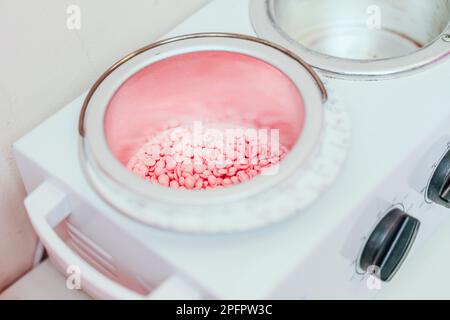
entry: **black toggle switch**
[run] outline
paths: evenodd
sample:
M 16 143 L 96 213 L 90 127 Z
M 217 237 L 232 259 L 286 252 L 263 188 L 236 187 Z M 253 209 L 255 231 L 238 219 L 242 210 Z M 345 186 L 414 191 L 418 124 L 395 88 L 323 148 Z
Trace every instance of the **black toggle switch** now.
M 359 262 L 359 267 L 366 272 L 375 266 L 378 272 L 374 275 L 378 277 L 383 281 L 390 281 L 406 257 L 413 243 L 420 225 L 420 221 L 416 219 L 397 208 L 394 208 L 384 216 L 375 228 L 369 237 L 362 252 Z

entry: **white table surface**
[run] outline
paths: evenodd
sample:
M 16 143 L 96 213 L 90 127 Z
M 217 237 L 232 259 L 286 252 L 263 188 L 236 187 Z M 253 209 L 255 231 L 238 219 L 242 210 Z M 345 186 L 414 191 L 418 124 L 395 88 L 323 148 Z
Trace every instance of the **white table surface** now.
M 102 71 L 121 56 L 134 49 L 149 43 L 168 31 L 187 15 L 204 4 L 208 0 L 134 0 L 130 1 L 86 0 L 42 0 L 38 1 L 6 0 L 0 2 L 0 36 L 2 43 L 0 54 L 0 140 L 0 256 L 0 291 L 30 267 L 35 243 L 35 237 L 26 217 L 22 204 L 24 193 L 10 150 L 10 144 L 89 87 Z M 447 271 L 450 261 L 448 245 L 450 241 L 450 225 L 446 225 L 415 257 L 409 258 L 394 279 L 395 285 L 379 294 L 379 298 L 441 299 L 450 298 L 450 275 Z M 41 298 L 86 299 L 86 295 L 65 288 L 65 279 L 46 261 L 3 293 L 0 298 Z M 69 30 L 66 26 L 67 15 L 66 10 L 73 3 L 81 8 L 81 30 Z

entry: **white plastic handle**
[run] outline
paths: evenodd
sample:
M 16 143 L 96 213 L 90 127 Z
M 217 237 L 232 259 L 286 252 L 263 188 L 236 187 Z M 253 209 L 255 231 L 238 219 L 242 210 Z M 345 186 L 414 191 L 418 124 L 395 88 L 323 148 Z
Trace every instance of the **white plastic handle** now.
M 67 195 L 63 192 L 50 181 L 46 181 L 31 193 L 25 200 L 25 206 L 27 210 L 32 224 L 40 239 L 57 263 L 65 269 L 69 266 L 77 266 L 81 272 L 81 285 L 83 290 L 94 297 L 102 299 L 121 299 L 130 300 L 153 299 L 201 299 L 201 294 L 189 285 L 182 279 L 177 276 L 173 276 L 169 278 L 147 296 L 141 295 L 113 281 L 98 271 L 72 251 L 56 233 L 53 228 L 64 219 L 71 214 L 71 209 L 67 199 Z

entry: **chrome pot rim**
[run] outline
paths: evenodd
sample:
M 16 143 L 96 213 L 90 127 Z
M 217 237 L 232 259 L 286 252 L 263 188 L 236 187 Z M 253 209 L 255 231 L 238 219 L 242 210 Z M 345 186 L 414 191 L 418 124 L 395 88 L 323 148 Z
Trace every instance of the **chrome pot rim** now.
M 299 55 L 310 65 L 321 73 L 332 78 L 339 78 L 359 80 L 370 80 L 394 78 L 403 74 L 409 74 L 431 66 L 443 60 L 450 55 L 450 21 L 446 28 L 441 34 L 428 44 L 417 50 L 408 54 L 397 57 L 369 60 L 364 60 L 340 58 L 315 51 L 303 45 L 290 37 L 279 25 L 276 20 L 274 9 L 274 0 L 251 0 L 250 5 L 250 16 L 253 27 L 257 35 L 261 37 L 277 43 L 285 47 Z
M 226 201 L 243 199 L 277 184 L 285 179 L 308 158 L 315 148 L 321 134 L 323 113 L 322 105 L 327 99 L 326 89 L 320 79 L 311 67 L 293 53 L 271 42 L 254 37 L 227 33 L 200 33 L 180 36 L 160 41 L 140 49 L 128 55 L 109 68 L 96 82 L 87 95 L 80 114 L 79 129 L 82 145 L 82 161 L 88 162 L 90 167 L 94 168 L 100 179 L 114 183 L 117 188 L 124 190 L 127 198 L 139 202 L 151 200 L 172 203 L 191 205 L 199 205 L 219 203 Z M 295 145 L 280 165 L 280 175 L 257 177 L 248 182 L 219 190 L 210 190 L 203 192 L 184 190 L 176 190 L 151 184 L 130 172 L 113 154 L 107 143 L 103 127 L 105 115 L 109 100 L 124 81 L 141 69 L 155 62 L 178 55 L 186 53 L 211 50 L 228 51 L 249 55 L 262 60 L 277 68 L 289 78 L 299 90 L 304 102 L 305 116 L 305 124 L 302 132 Z M 114 203 L 114 198 L 108 200 Z

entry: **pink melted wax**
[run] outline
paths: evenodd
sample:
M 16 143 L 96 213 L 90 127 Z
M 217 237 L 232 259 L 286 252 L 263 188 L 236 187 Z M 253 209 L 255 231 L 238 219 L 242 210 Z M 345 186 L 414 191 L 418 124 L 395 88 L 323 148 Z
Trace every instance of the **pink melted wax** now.
M 110 101 L 105 118 L 105 135 L 110 148 L 116 158 L 137 175 L 154 183 L 176 188 L 199 189 L 233 185 L 250 179 L 278 163 L 295 143 L 301 133 L 305 118 L 303 100 L 297 88 L 288 77 L 266 62 L 242 54 L 220 51 L 203 51 L 176 56 L 155 63 L 143 69 L 124 82 Z M 248 138 L 244 131 L 261 130 L 279 130 L 278 141 L 263 141 L 259 139 L 256 147 L 251 133 Z M 216 138 L 212 144 L 207 137 L 211 128 L 225 136 L 230 129 L 241 130 L 241 134 L 236 134 L 233 143 Z M 185 137 L 193 133 L 195 123 L 204 124 L 196 143 Z M 178 140 L 174 138 L 174 131 L 183 136 Z M 229 149 L 233 145 L 235 157 Z

